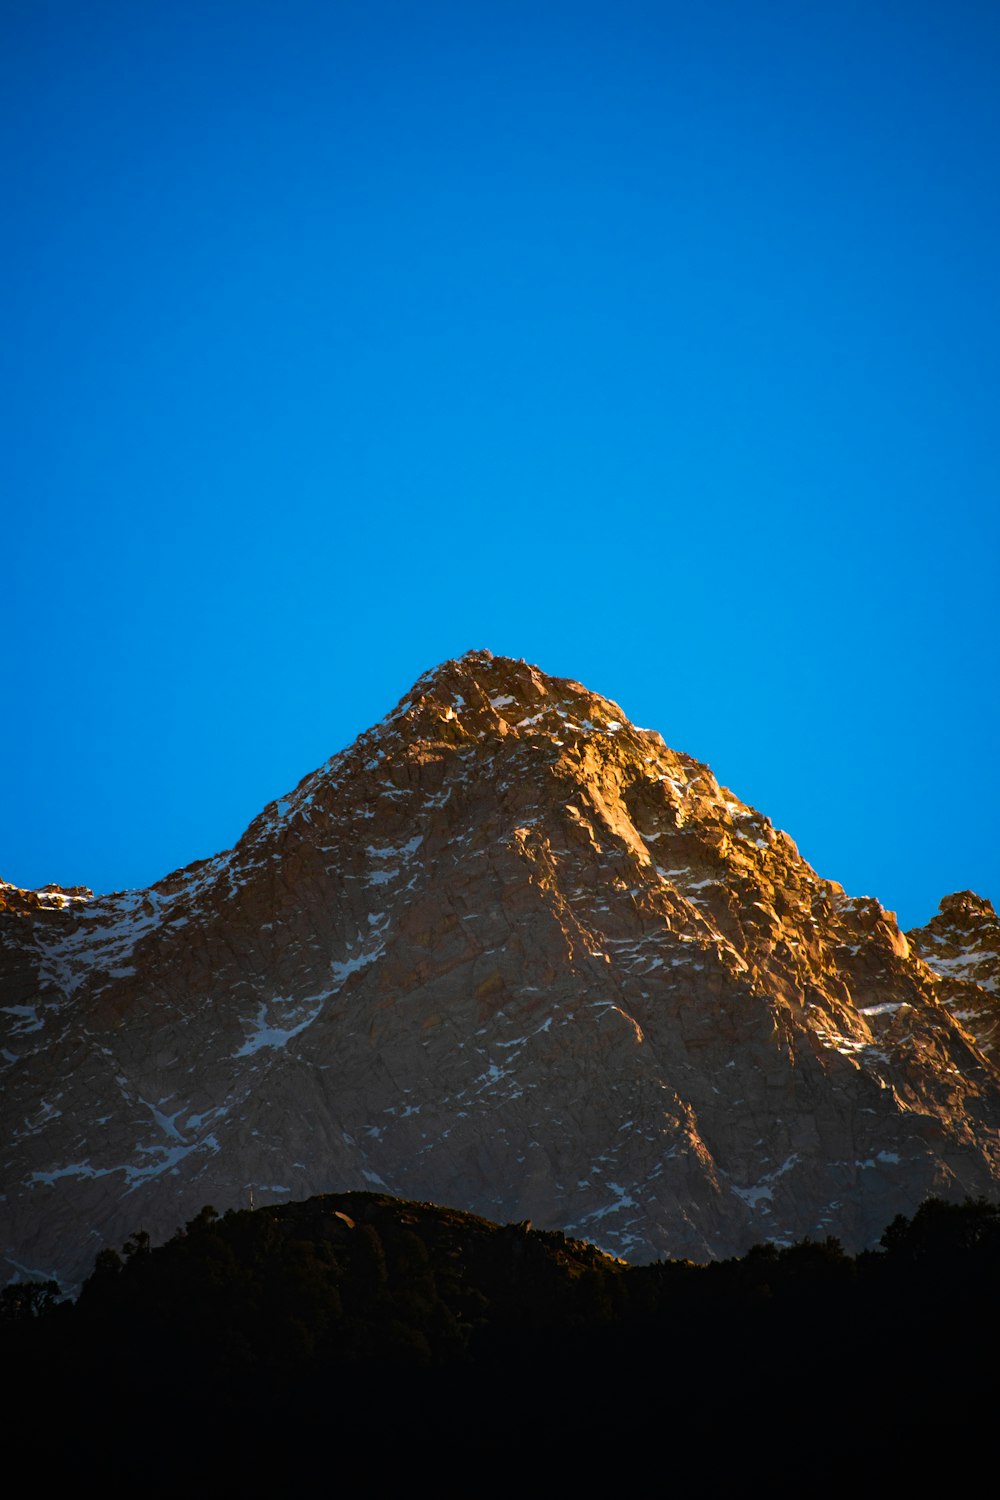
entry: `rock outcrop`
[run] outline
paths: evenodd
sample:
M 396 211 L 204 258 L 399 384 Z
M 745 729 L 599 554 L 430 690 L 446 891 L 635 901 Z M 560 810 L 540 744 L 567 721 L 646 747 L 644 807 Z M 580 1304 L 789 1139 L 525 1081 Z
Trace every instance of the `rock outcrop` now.
M 937 915 L 924 927 L 911 930 L 907 935 L 912 951 L 926 962 L 938 980 L 937 993 L 939 999 L 974 1038 L 982 1051 L 996 1065 L 1000 1060 L 1000 921 L 990 901 L 968 890 L 943 897 Z
M 219 1209 L 343 1190 L 373 1188 L 563 1230 L 632 1260 L 738 1254 L 756 1240 L 837 1234 L 855 1249 L 928 1194 L 997 1196 L 1000 1188 L 1000 1079 L 995 1063 L 996 919 L 987 903 L 955 896 L 909 942 L 883 907 L 818 876 L 769 820 L 719 785 L 708 768 L 631 724 L 613 702 L 522 663 L 475 651 L 426 675 L 388 717 L 259 816 L 232 850 L 174 873 L 147 890 L 94 898 L 86 890 L 0 891 L 5 1118 L 3 1237 L 10 1273 L 79 1281 L 100 1248 L 141 1227 L 160 1239 L 209 1202 Z

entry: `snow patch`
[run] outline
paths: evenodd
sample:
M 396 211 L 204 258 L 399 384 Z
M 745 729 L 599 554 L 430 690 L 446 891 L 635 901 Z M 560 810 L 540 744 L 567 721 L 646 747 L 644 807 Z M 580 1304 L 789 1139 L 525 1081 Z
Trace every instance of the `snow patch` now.
M 416 835 L 405 843 L 397 846 L 389 845 L 378 848 L 374 846 L 367 846 L 366 852 L 370 858 L 381 860 L 398 859 L 406 859 L 412 856 L 423 841 L 423 835 Z
M 38 1016 L 36 1006 L 15 1005 L 0 1008 L 2 1012 L 17 1018 L 10 1032 L 12 1037 L 28 1034 L 42 1029 L 44 1022 Z
M 318 1016 L 322 1008 L 323 996 L 314 1008 L 306 1014 L 304 1018 L 292 1026 L 281 1026 L 270 1024 L 268 1020 L 268 1006 L 265 1001 L 259 1005 L 254 1029 L 239 1049 L 231 1055 L 235 1058 L 250 1056 L 265 1048 L 284 1048 L 290 1040 L 306 1029 Z M 285 1003 L 279 997 L 275 1003 Z
M 771 1172 L 763 1175 L 756 1184 L 743 1187 L 731 1183 L 731 1191 L 754 1212 L 759 1208 L 768 1213 L 773 1199 L 773 1183 L 793 1169 L 800 1159 L 798 1153 L 792 1153 L 780 1166 Z

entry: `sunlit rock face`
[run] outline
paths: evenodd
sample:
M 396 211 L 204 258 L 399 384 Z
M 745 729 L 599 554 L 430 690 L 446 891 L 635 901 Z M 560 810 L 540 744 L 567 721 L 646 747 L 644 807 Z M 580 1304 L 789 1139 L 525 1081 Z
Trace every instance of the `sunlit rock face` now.
M 975 1039 L 984 1054 L 996 1064 L 1000 1059 L 1000 921 L 990 901 L 968 890 L 947 896 L 941 901 L 938 914 L 924 927 L 911 930 L 907 935 L 912 951 L 925 961 L 939 981 L 937 988 L 938 999 Z
M 101 1247 L 143 1227 L 159 1239 L 211 1202 L 218 1210 L 327 1191 L 372 1187 L 564 1230 L 632 1260 L 738 1254 L 755 1241 L 838 1234 L 855 1249 L 928 1194 L 996 1196 L 1000 1182 L 1000 1076 L 987 1055 L 995 1034 L 979 1018 L 995 1012 L 996 916 L 967 894 L 907 942 L 891 913 L 816 876 L 784 833 L 608 700 L 522 663 L 475 651 L 426 675 L 388 717 L 259 816 L 233 850 L 175 873 L 148 890 L 105 896 L 1 887 L 5 1102 L 3 1236 L 9 1272 L 79 1281 Z

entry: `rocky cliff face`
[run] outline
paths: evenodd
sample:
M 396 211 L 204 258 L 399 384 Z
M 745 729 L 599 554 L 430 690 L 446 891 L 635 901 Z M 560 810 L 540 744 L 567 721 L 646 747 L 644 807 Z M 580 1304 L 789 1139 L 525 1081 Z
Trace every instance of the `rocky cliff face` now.
M 975 1039 L 982 1052 L 996 1065 L 1000 1060 L 1000 921 L 990 901 L 967 890 L 947 896 L 941 901 L 938 914 L 924 927 L 911 930 L 907 935 L 912 951 L 926 962 L 938 980 L 936 996 Z
M 143 1226 L 158 1239 L 210 1202 L 220 1209 L 329 1191 L 373 1187 L 565 1230 L 630 1259 L 736 1254 L 756 1240 L 836 1233 L 856 1248 L 927 1195 L 1000 1192 L 1000 1078 L 995 1065 L 996 916 L 974 896 L 951 897 L 911 946 L 888 911 L 815 875 L 786 835 L 716 782 L 709 769 L 632 725 L 612 702 L 526 664 L 474 652 L 425 676 L 385 720 L 262 813 L 233 850 L 175 873 L 147 890 L 93 898 L 85 890 L 25 892 L 0 886 L 6 1131 L 2 1230 L 11 1272 L 79 1280 L 100 1248 Z

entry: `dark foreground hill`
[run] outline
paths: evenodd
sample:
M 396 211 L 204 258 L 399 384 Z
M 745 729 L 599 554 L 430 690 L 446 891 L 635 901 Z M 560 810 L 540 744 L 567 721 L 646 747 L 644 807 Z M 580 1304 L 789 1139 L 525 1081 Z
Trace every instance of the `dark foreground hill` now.
M 44 1288 L 10 1288 L 3 1294 L 0 1348 L 8 1386 L 7 1463 L 28 1464 L 38 1484 L 56 1493 L 97 1483 L 99 1493 L 309 1495 L 342 1491 L 507 1494 L 513 1489 L 720 1494 L 739 1484 L 757 1493 L 880 1494 L 941 1479 L 963 1489 L 989 1452 L 993 1412 L 992 1354 L 1000 1334 L 1000 1208 L 933 1200 L 887 1227 L 880 1250 L 850 1257 L 836 1240 L 756 1247 L 740 1260 L 629 1267 L 565 1236 L 378 1195 L 353 1193 L 218 1218 L 207 1208 L 162 1248 L 151 1250 L 143 1234 L 102 1255 L 76 1304 L 47 1305 Z

